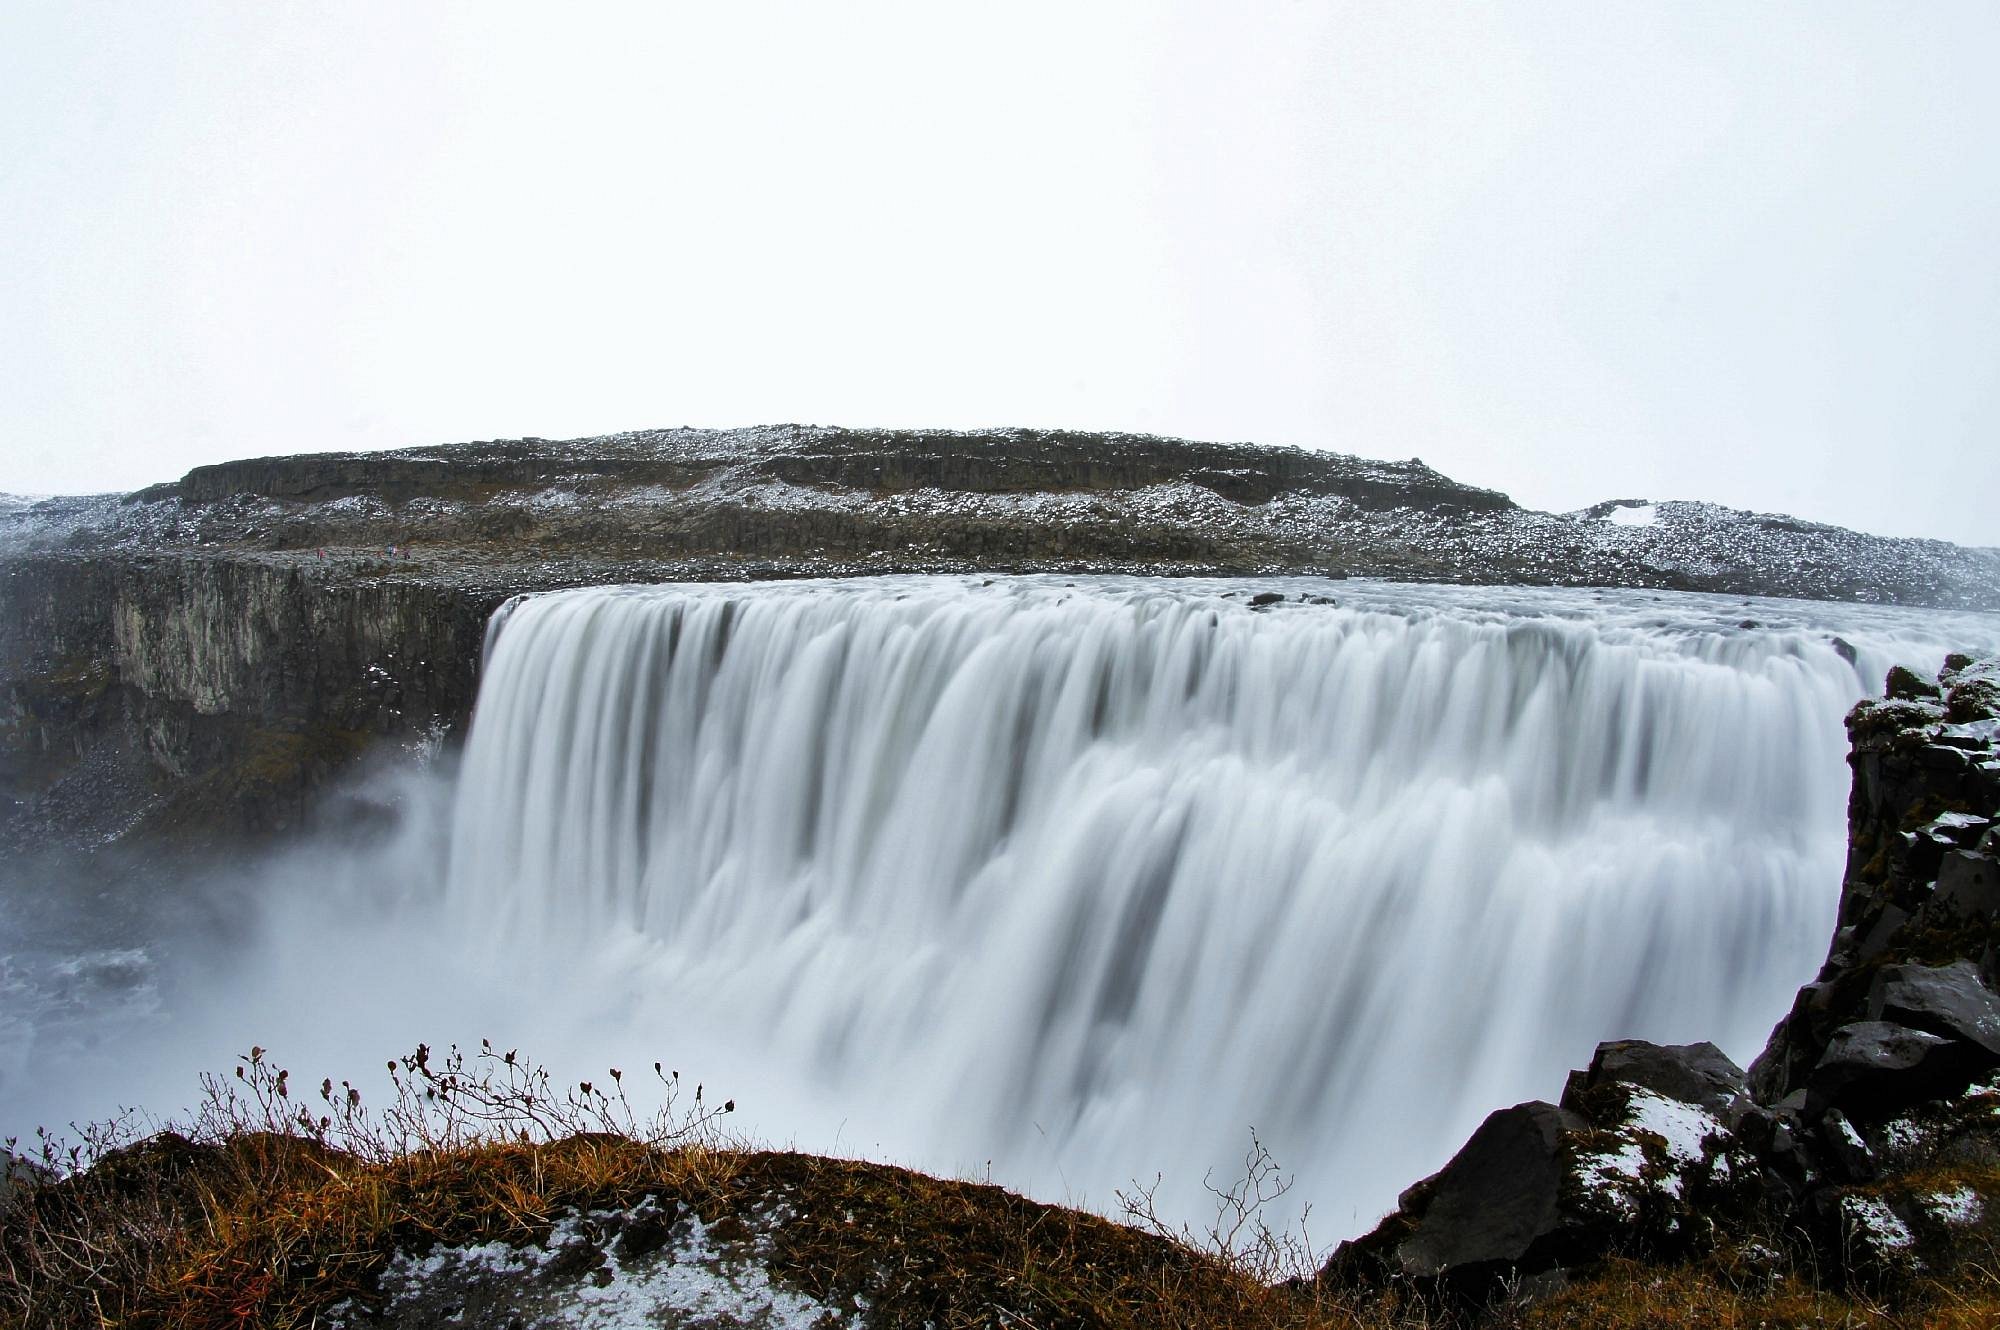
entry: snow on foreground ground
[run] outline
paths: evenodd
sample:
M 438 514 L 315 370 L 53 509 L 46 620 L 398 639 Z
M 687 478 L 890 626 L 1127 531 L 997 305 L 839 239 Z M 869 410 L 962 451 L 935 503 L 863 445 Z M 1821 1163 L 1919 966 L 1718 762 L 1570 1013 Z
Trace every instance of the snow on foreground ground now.
M 335 1327 L 392 1327 L 409 1330 L 440 1324 L 505 1325 L 524 1330 L 649 1330 L 682 1325 L 727 1330 L 822 1330 L 851 1323 L 844 1312 L 774 1284 L 769 1267 L 771 1211 L 752 1212 L 747 1223 L 707 1225 L 678 1205 L 669 1212 L 654 1197 L 629 1211 L 596 1211 L 559 1220 L 542 1246 L 514 1246 L 501 1242 L 435 1248 L 423 1257 L 400 1253 L 380 1277 L 381 1308 L 369 1313 L 349 1304 L 330 1309 L 328 1324 Z

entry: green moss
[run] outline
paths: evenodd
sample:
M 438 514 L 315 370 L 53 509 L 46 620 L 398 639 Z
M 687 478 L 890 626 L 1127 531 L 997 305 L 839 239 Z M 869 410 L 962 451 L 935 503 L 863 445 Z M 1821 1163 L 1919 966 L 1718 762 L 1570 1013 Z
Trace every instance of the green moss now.
M 1862 882 L 1878 885 L 1886 879 L 1888 867 L 1887 846 L 1878 846 L 1870 859 L 1858 870 L 1857 877 Z
M 254 730 L 246 743 L 243 757 L 232 774 L 234 784 L 245 787 L 257 785 L 288 788 L 299 784 L 314 773 L 348 763 L 365 749 L 370 737 L 366 731 L 324 727 L 304 731 Z
M 135 835 L 183 842 L 223 833 L 235 834 L 281 829 L 304 811 L 306 797 L 319 779 L 357 759 L 374 739 L 368 731 L 325 726 L 296 731 L 261 728 L 248 731 L 232 748 L 237 760 L 186 779 L 175 780 L 162 789 L 163 797 L 134 828 Z
M 1978 957 L 1988 946 L 2000 946 L 2000 920 L 1989 918 L 1963 923 L 1933 923 L 1923 926 L 1907 925 L 1892 937 L 1882 956 L 1876 959 L 1878 965 L 1904 963 L 1927 965 L 1946 965 L 1968 957 Z
M 116 673 L 107 662 L 91 656 L 73 655 L 58 662 L 48 670 L 24 676 L 14 681 L 12 687 L 24 711 L 40 720 L 78 714 L 103 698 L 117 680 Z

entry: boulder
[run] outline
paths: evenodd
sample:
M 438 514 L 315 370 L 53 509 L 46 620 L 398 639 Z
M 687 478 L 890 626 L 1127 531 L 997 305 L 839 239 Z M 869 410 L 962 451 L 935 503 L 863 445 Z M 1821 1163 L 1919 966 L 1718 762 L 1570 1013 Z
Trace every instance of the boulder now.
M 1982 983 L 1975 962 L 1961 959 L 1949 965 L 1933 967 L 1906 965 L 1888 966 L 1878 973 L 1869 991 L 1867 1014 L 1870 1021 L 1887 1021 L 1976 1046 L 1988 1055 L 1988 1065 L 2000 1065 L 2000 998 Z
M 1879 1168 L 1874 1153 L 1865 1139 L 1846 1116 L 1839 1109 L 1829 1109 L 1819 1123 L 1819 1132 L 1826 1154 L 1842 1177 L 1851 1182 L 1864 1183 L 1876 1178 Z
M 1572 1073 L 1563 1097 L 1563 1107 L 1588 1114 L 1592 1092 L 1614 1083 L 1638 1086 L 1672 1100 L 1703 1108 L 1732 1128 L 1753 1105 L 1743 1071 L 1711 1042 L 1667 1047 L 1635 1039 L 1600 1043 L 1587 1070 Z
M 1888 698 L 1898 700 L 1936 700 L 1942 697 L 1942 690 L 1939 685 L 1898 664 L 1889 670 L 1885 680 L 1884 691 Z
M 1850 1273 L 1877 1281 L 1913 1273 L 1919 1266 L 1916 1237 L 1906 1220 L 1885 1197 L 1863 1193 L 1841 1194 L 1834 1204 L 1843 1261 Z
M 1741 1071 L 1711 1045 L 1666 1047 L 1631 1041 L 1601 1047 L 1590 1068 L 1574 1073 L 1564 1107 L 1534 1100 L 1491 1114 L 1443 1170 L 1403 1193 L 1398 1210 L 1368 1235 L 1339 1247 L 1321 1277 L 1351 1285 L 1404 1284 L 1463 1306 L 1480 1306 L 1506 1289 L 1523 1292 L 1614 1253 L 1647 1256 L 1702 1250 L 1716 1231 L 1715 1216 L 1743 1214 L 1767 1192 L 1758 1157 L 1740 1144 L 1722 1117 L 1777 1119 L 1746 1099 Z M 1571 1098 L 1590 1106 L 1590 1116 L 1568 1107 Z
M 1989 918 L 2000 913 L 2000 862 L 1989 852 L 1958 851 L 1947 855 L 1942 860 L 1933 897 L 1924 909 L 1925 917 L 1963 923 Z M 1994 834 L 1989 832 L 1983 845 L 1993 843 Z
M 1974 663 L 1960 670 L 1950 670 L 1948 665 L 1944 681 L 1950 685 L 1947 701 L 1947 719 L 1955 723 L 1965 724 L 2000 716 L 2000 670 L 1991 662 Z
M 1560 1193 L 1565 1174 L 1560 1147 L 1563 1134 L 1588 1128 L 1581 1118 L 1554 1105 L 1533 1100 L 1490 1114 L 1461 1150 L 1433 1180 L 1424 1210 L 1395 1251 L 1397 1262 L 1407 1274 L 1436 1275 L 1455 1269 L 1528 1265 L 1531 1253 L 1557 1230 Z
M 1964 1086 L 1978 1062 L 1968 1044 L 1885 1020 L 1853 1022 L 1836 1030 L 1809 1076 L 1807 1118 L 1816 1117 L 1832 1105 L 1863 1117 L 1878 1117 L 1896 1109 L 1942 1096 Z

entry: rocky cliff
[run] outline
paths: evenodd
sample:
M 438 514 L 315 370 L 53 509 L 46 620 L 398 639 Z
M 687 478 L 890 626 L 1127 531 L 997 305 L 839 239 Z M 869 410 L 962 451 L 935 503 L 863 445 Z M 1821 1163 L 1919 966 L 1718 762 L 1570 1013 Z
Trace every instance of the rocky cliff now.
M 0 790 L 11 806 L 0 817 L 0 846 L 92 845 L 138 832 L 184 836 L 281 830 L 303 816 L 309 793 L 376 744 L 423 745 L 469 713 L 486 617 L 502 596 L 363 575 L 319 576 L 296 564 L 147 550 L 122 554 L 20 558 L 0 564 L 0 669 Z
M 510 594 L 591 583 L 928 571 L 1288 572 L 1433 580 L 1643 586 L 1952 606 L 2000 606 L 2000 552 L 1890 539 L 1702 504 L 1613 501 L 1573 515 L 1528 512 L 1498 493 L 1454 482 L 1417 461 L 1379 462 L 1329 453 L 1045 431 L 855 431 L 787 426 L 733 431 L 665 430 L 557 443 L 530 439 L 367 454 L 270 458 L 198 468 L 179 481 L 132 494 L 0 503 L 0 845 L 99 842 L 163 828 L 188 836 L 284 826 L 303 816 L 306 793 L 376 744 L 422 745 L 466 719 L 486 615 Z
M 1337 1286 L 1412 1289 L 1422 1298 L 1475 1306 L 1524 1291 L 1560 1302 L 1566 1286 L 1619 1260 L 1695 1271 L 1715 1285 L 1829 1284 L 1891 1303 L 1934 1298 L 1957 1281 L 1988 1281 L 2000 1233 L 2000 705 L 2000 666 L 1953 656 L 1936 684 L 1897 669 L 1886 697 L 1852 712 L 1851 844 L 1836 935 L 1822 973 L 1804 989 L 1747 1075 L 1711 1045 L 1603 1044 L 1555 1103 L 1529 1102 L 1494 1112 L 1442 1171 L 1410 1188 L 1378 1229 L 1336 1251 L 1321 1278 Z

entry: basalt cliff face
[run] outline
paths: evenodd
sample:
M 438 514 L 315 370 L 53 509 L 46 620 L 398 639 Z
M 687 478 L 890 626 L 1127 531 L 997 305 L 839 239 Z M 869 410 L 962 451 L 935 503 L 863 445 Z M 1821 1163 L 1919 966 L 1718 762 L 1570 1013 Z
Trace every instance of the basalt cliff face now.
M 0 846 L 91 846 L 133 835 L 187 837 L 283 830 L 304 815 L 310 792 L 377 744 L 406 747 L 429 743 L 469 712 L 486 616 L 501 598 L 410 579 L 321 575 L 280 561 L 135 550 L 118 554 L 19 557 L 0 563 L 0 667 L 5 670 L 0 717 Z
M 1078 571 L 1186 574 L 1304 573 L 1468 582 L 1638 586 L 1962 607 L 2000 606 L 2000 552 L 1877 537 L 1704 504 L 1615 501 L 1567 516 L 1522 510 L 1504 495 L 1454 482 L 1416 461 L 1378 462 L 1329 453 L 1045 431 L 857 431 L 787 426 L 733 431 L 659 431 L 562 442 L 528 440 L 223 463 L 135 494 L 0 504 L 0 846 L 91 843 L 165 830 L 189 837 L 284 827 L 304 815 L 308 794 L 372 747 L 426 745 L 467 718 L 486 617 L 514 593 L 597 583 L 931 571 Z
M 1337 1286 L 1414 1289 L 1421 1297 L 1477 1306 L 1518 1291 L 1560 1299 L 1571 1280 L 1619 1259 L 1696 1270 L 1714 1283 L 1740 1289 L 1802 1279 L 1896 1302 L 1924 1284 L 1988 1283 L 2000 1232 L 2000 825 L 2000 665 L 1953 656 L 1936 684 L 1899 668 L 1890 674 L 1887 698 L 1859 705 L 1847 720 L 1852 742 L 1851 842 L 1837 931 L 1823 971 L 1804 989 L 1747 1075 L 1712 1045 L 1602 1044 L 1588 1068 L 1573 1073 L 1559 1103 L 1528 1102 L 1494 1112 L 1441 1172 L 1412 1186 L 1377 1230 L 1338 1249 L 1321 1278 Z

